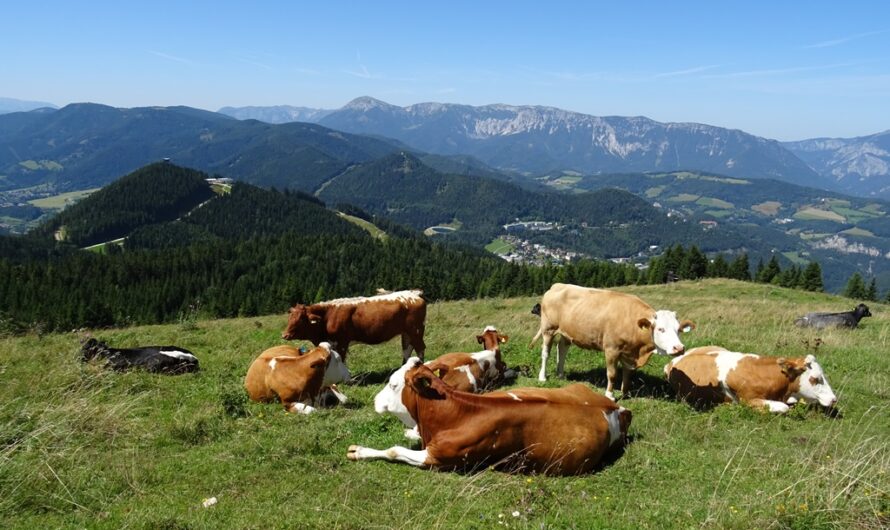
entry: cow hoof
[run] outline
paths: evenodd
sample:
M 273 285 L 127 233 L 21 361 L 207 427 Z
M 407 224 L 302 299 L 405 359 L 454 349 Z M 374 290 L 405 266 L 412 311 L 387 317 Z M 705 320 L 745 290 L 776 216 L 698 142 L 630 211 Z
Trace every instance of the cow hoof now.
M 361 449 L 361 447 L 356 445 L 351 445 L 348 449 L 347 455 L 347 459 L 355 461 L 358 460 L 357 452 Z
M 612 392 L 606 392 L 605 394 L 605 398 L 606 397 L 614 402 L 616 401 L 616 400 Z

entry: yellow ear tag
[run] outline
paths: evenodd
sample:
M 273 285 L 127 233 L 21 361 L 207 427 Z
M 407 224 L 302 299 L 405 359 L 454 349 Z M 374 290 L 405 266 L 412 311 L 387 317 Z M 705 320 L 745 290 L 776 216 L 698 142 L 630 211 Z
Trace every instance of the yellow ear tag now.
M 439 368 L 433 371 L 433 372 L 435 376 L 441 378 L 442 374 L 442 372 L 441 368 Z

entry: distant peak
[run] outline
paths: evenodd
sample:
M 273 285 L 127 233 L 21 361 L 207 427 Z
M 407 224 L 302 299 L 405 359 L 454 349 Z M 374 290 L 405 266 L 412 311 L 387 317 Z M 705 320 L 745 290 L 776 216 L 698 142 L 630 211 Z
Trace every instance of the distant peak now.
M 395 106 L 369 96 L 363 96 L 354 99 L 345 105 L 342 109 L 347 109 L 365 111 L 375 108 L 381 108 L 386 109 L 399 108 Z

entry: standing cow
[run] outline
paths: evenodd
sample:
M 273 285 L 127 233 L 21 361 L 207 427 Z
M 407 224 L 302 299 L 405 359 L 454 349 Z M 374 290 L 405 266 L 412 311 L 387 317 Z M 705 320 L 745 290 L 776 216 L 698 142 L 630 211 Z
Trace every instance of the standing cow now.
M 409 290 L 389 293 L 370 297 L 343 298 L 309 305 L 298 304 L 291 308 L 288 321 L 282 336 L 285 340 L 308 340 L 317 345 L 324 341 L 331 342 L 346 363 L 349 344 L 354 341 L 369 344 L 380 344 L 400 334 L 401 338 L 403 360 L 407 360 L 414 350 L 422 360 L 426 347 L 423 338 L 425 328 L 426 302 L 420 290 Z
M 543 336 L 541 356 L 542 360 L 539 381 L 546 381 L 546 365 L 554 333 L 561 335 L 558 345 L 557 376 L 563 376 L 565 357 L 570 344 L 587 349 L 604 351 L 607 371 L 606 397 L 613 398 L 613 388 L 618 366 L 622 367 L 623 374 L 621 390 L 623 394 L 629 390 L 630 372 L 644 366 L 653 353 L 673 355 L 683 354 L 685 348 L 679 337 L 679 333 L 694 330 L 694 325 L 690 320 L 679 321 L 673 311 L 655 309 L 634 295 L 600 289 L 587 288 L 569 284 L 556 283 L 543 295 L 539 310 L 541 321 L 540 328 L 530 346 Z

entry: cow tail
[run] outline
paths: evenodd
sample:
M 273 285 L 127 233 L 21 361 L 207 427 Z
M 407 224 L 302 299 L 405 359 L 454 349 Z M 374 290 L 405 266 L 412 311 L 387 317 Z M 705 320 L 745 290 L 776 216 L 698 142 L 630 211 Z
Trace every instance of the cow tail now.
M 537 341 L 541 338 L 542 334 L 542 330 L 540 328 L 528 345 L 528 348 L 532 348 Z

